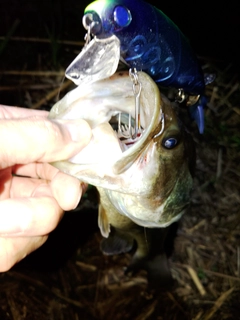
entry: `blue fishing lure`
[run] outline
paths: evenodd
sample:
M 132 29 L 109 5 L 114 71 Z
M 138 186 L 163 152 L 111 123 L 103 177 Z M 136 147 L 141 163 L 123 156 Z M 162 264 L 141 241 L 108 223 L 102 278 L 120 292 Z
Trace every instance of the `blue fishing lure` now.
M 93 22 L 91 29 L 91 34 L 95 35 L 99 38 L 108 37 L 114 34 L 120 40 L 121 56 L 129 65 L 130 67 L 138 70 L 142 70 L 149 74 L 155 81 L 160 83 L 164 86 L 170 86 L 182 89 L 193 94 L 201 94 L 205 86 L 203 74 L 196 57 L 188 41 L 179 29 L 167 16 L 150 4 L 140 0 L 99 0 L 90 4 L 85 10 L 84 15 L 89 19 L 88 24 Z
M 205 82 L 203 73 L 196 56 L 186 38 L 176 25 L 162 12 L 148 3 L 141 0 L 98 0 L 87 6 L 84 12 L 83 20 L 83 24 L 86 29 L 99 40 L 109 38 L 113 35 L 117 37 L 120 43 L 120 59 L 124 61 L 129 67 L 146 72 L 160 85 L 164 87 L 172 87 L 180 90 L 179 101 L 185 100 L 190 109 L 191 116 L 196 120 L 200 133 L 204 132 L 204 116 L 203 111 L 206 100 L 203 95 L 205 87 Z

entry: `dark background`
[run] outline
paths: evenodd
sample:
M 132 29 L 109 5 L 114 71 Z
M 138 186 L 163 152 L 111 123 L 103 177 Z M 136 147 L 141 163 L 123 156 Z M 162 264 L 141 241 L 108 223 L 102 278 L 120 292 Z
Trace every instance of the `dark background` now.
M 238 69 L 240 65 L 239 59 L 240 53 L 240 14 L 239 3 L 233 0 L 219 2 L 202 0 L 193 2 L 187 1 L 147 1 L 155 5 L 172 19 L 189 39 L 194 49 L 199 56 L 203 56 L 212 59 L 218 59 L 231 62 L 235 64 Z M 0 36 L 4 36 L 12 27 L 17 18 L 20 22 L 14 32 L 14 36 L 38 37 L 42 37 L 46 38 L 51 37 L 68 40 L 74 40 L 79 41 L 83 40 L 84 30 L 82 26 L 81 20 L 85 6 L 92 1 L 82 0 L 63 0 L 53 1 L 31 0 L 0 0 Z M 12 52 L 12 61 L 17 63 L 17 57 L 21 52 Z M 4 57 L 2 54 L 1 61 L 1 68 Z

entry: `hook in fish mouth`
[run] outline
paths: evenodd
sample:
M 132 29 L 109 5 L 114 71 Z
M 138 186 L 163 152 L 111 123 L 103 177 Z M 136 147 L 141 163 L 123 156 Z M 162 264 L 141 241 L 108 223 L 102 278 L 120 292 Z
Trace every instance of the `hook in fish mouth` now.
M 135 114 L 134 112 L 135 117 L 132 117 L 130 113 L 125 113 L 119 112 L 118 117 L 118 125 L 116 130 L 118 139 L 123 142 L 124 146 L 128 146 L 131 145 L 141 138 L 141 136 L 144 130 L 141 126 L 141 110 L 140 97 L 142 89 L 142 85 L 139 80 L 138 73 L 136 69 L 129 69 L 129 76 L 132 82 L 132 87 L 133 93 L 135 100 Z M 111 124 L 113 123 L 110 119 L 109 123 Z
M 122 148 L 123 152 L 129 148 L 141 138 L 144 133 L 144 129 L 141 125 L 136 134 L 135 129 L 135 120 L 132 116 L 127 113 L 121 112 L 119 112 L 116 116 L 112 117 L 109 122 L 112 128 L 116 133 Z

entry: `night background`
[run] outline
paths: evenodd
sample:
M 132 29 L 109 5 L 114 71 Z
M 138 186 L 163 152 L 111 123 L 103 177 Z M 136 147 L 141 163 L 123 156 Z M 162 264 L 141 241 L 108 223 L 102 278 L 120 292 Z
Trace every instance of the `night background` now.
M 174 2 L 164 1 L 147 1 L 156 6 L 174 21 L 188 38 L 197 54 L 204 57 L 231 62 L 239 68 L 240 64 L 239 60 L 240 50 L 239 42 L 240 22 L 240 9 L 237 1 L 232 0 L 225 2 L 203 1 L 193 2 L 189 5 L 189 1 Z M 66 1 L 42 1 L 36 0 L 34 1 L 0 0 L 0 7 L 1 16 L 0 23 L 0 35 L 3 36 L 11 32 L 13 36 L 23 37 L 50 38 L 51 41 L 62 40 L 66 40 L 83 41 L 83 37 L 85 33 L 81 22 L 84 9 L 89 2 L 85 0 L 83 1 L 70 0 Z M 19 50 L 11 52 L 10 47 L 1 48 L 1 66 L 9 67 L 15 66 L 21 61 L 20 59 L 23 54 L 27 54 L 26 44 L 19 44 Z M 49 68 L 57 67 L 56 63 L 61 63 L 66 53 L 63 48 L 60 46 L 53 49 L 57 52 L 52 53 L 53 57 L 53 61 L 49 61 Z M 46 46 L 42 50 L 52 49 Z M 36 55 L 33 54 L 32 60 L 36 59 Z M 40 49 L 37 47 L 30 50 Z
M 15 70 L 22 69 L 27 70 L 42 69 L 50 71 L 56 70 L 65 69 L 80 50 L 79 45 L 66 46 L 58 41 L 69 41 L 82 42 L 85 34 L 85 30 L 82 25 L 82 17 L 84 9 L 89 2 L 85 0 L 81 1 L 72 0 L 64 1 L 42 1 L 38 0 L 32 1 L 4 0 L 0 0 L 0 11 L 1 15 L 0 24 L 0 37 L 8 36 L 0 44 L 0 70 Z M 175 22 L 189 40 L 194 50 L 202 62 L 201 58 L 220 63 L 222 62 L 233 65 L 237 73 L 239 73 L 240 67 L 239 57 L 240 53 L 239 37 L 240 29 L 240 10 L 237 1 L 232 0 L 227 2 L 215 2 L 203 1 L 193 2 L 190 6 L 188 1 L 181 1 L 180 3 L 164 1 L 159 2 L 155 1 L 147 1 L 156 6 Z M 11 104 L 24 104 L 21 96 L 10 97 L 6 92 L 0 92 L 1 103 Z M 44 43 L 39 41 L 23 42 L 25 41 L 9 41 L 11 36 L 13 37 L 41 39 L 47 39 L 48 41 Z M 0 82 L 7 82 L 9 77 L 4 78 L 0 78 Z
M 118 256 L 104 256 L 98 247 L 101 239 L 97 225 L 97 196 L 95 188 L 91 187 L 83 198 L 75 211 L 67 213 L 57 228 L 50 236 L 46 244 L 9 271 L 0 275 L 0 319 L 26 320 L 76 320 L 121 319 L 138 320 L 148 319 L 157 320 L 187 319 L 196 320 L 240 320 L 240 161 L 240 86 L 239 82 L 240 62 L 240 15 L 239 2 L 231 0 L 222 2 L 204 1 L 191 2 L 147 1 L 160 9 L 175 22 L 189 40 L 203 68 L 215 74 L 216 80 L 205 89 L 208 102 L 205 112 L 205 133 L 200 135 L 194 123 L 187 121 L 186 125 L 191 133 L 196 144 L 197 158 L 196 173 L 191 205 L 189 211 L 181 220 L 175 240 L 174 251 L 170 259 L 171 270 L 175 281 L 173 287 L 165 290 L 152 290 L 148 285 L 144 271 L 132 276 L 126 276 L 123 271 L 131 258 L 131 253 Z M 49 109 L 58 99 L 70 89 L 64 76 L 64 71 L 81 49 L 85 32 L 82 23 L 83 10 L 90 1 L 0 0 L 0 104 L 15 105 L 31 108 Z

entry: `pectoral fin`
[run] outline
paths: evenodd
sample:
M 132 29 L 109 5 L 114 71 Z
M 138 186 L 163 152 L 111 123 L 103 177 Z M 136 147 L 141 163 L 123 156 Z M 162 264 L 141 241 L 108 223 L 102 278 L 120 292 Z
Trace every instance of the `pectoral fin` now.
M 103 208 L 101 204 L 99 204 L 98 213 L 98 225 L 100 229 L 101 233 L 103 237 L 108 238 L 110 233 L 110 226 L 107 215 L 104 208 Z

